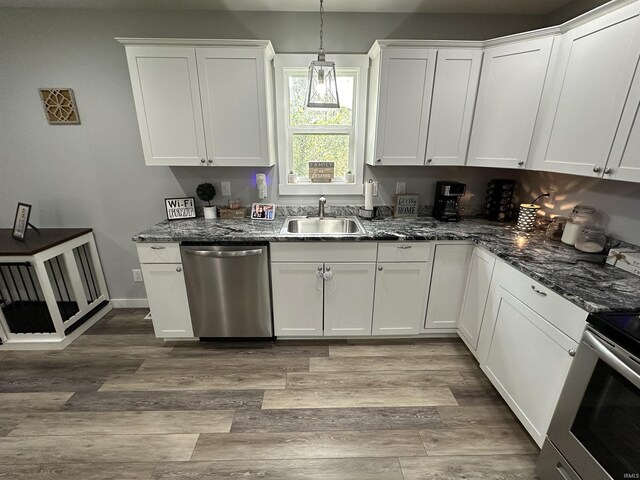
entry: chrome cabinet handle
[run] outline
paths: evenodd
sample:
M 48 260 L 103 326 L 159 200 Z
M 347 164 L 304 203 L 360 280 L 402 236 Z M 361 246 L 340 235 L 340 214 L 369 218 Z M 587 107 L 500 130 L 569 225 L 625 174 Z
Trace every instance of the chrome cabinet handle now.
M 542 291 L 538 289 L 533 285 L 531 285 L 531 289 L 538 294 L 545 297 L 547 296 L 547 293 Z
M 167 248 L 163 246 L 151 246 L 151 249 L 156 250 L 161 250 Z
M 378 163 L 381 163 L 382 160 L 379 158 L 375 161 Z
M 208 159 L 208 163 L 210 166 L 213 162 L 213 160 L 212 159 Z
M 596 165 L 593 169 L 594 174 L 595 173 L 599 173 L 602 170 L 601 167 L 597 166 Z
M 200 160 L 201 164 L 205 164 L 206 162 L 207 161 L 203 158 Z
M 378 271 L 383 271 L 383 267 L 382 266 L 378 266 Z
M 398 245 L 397 248 L 400 249 L 409 249 L 413 247 L 410 245 L 404 246 Z
M 576 351 L 572 349 L 569 349 L 568 352 L 569 356 L 574 357 L 576 353 Z
M 325 270 L 328 272 L 331 271 L 331 268 L 327 266 Z
M 432 163 L 433 159 L 432 158 L 428 158 L 427 161 L 427 163 Z
M 176 272 L 181 272 L 182 270 L 182 268 L 180 267 L 176 267 Z
M 523 166 L 525 162 L 521 160 L 521 161 L 518 162 L 519 167 L 520 166 Z
M 605 168 L 604 172 L 603 173 L 608 175 L 613 173 L 613 170 L 610 168 Z
M 318 269 L 317 270 L 320 272 L 324 269 L 322 268 L 324 267 L 320 266 L 316 268 Z

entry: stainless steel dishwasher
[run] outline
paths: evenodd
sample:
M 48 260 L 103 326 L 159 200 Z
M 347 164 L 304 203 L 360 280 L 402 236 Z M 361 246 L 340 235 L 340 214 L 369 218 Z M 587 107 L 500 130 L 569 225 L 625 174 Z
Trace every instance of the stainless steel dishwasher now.
M 181 249 L 189 305 L 193 327 L 194 336 L 203 338 L 212 337 L 273 337 L 268 261 L 268 247 L 264 245 L 213 245 L 183 245 Z

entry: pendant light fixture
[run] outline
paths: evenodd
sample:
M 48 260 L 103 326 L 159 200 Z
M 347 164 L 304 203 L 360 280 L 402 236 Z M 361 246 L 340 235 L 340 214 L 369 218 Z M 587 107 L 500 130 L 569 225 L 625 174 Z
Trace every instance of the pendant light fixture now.
M 323 47 L 323 0 L 320 0 L 320 47 L 318 51 L 318 60 L 312 61 L 309 70 L 308 80 L 309 88 L 307 96 L 307 107 L 314 108 L 340 108 L 338 96 L 336 72 L 334 62 L 325 61 L 325 51 Z

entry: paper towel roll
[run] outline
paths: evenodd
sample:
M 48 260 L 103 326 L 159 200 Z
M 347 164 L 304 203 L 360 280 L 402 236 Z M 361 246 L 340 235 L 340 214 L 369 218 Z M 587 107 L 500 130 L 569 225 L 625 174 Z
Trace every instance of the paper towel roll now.
M 366 183 L 365 184 L 365 207 L 363 207 L 367 210 L 373 210 L 373 182 L 368 182 Z

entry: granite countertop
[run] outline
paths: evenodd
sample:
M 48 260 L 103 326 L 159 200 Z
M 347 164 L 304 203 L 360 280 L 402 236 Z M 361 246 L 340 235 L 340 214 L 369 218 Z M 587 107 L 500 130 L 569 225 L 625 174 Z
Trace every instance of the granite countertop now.
M 335 237 L 325 236 L 284 235 L 279 233 L 285 220 L 282 216 L 273 221 L 237 220 L 205 220 L 201 218 L 168 222 L 164 221 L 134 236 L 134 242 L 223 242 L 336 241 L 353 241 L 454 240 L 471 241 L 502 259 L 520 271 L 589 312 L 626 311 L 640 311 L 640 278 L 617 268 L 604 264 L 604 254 L 586 254 L 556 241 L 549 240 L 540 232 L 525 234 L 514 230 L 513 225 L 496 223 L 481 219 L 465 219 L 458 223 L 442 223 L 430 217 L 403 219 L 386 218 L 378 220 L 361 220 L 366 234 Z

